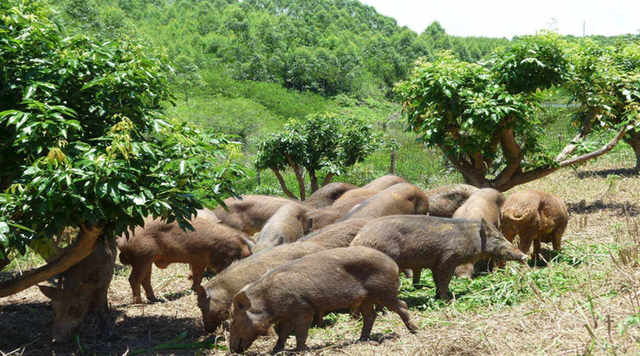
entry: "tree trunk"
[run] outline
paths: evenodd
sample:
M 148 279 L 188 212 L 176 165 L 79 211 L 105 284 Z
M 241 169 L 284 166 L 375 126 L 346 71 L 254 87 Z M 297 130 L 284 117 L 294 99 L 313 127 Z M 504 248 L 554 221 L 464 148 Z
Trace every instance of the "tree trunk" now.
M 308 170 L 309 174 L 311 188 L 311 192 L 312 194 L 316 192 L 319 188 L 318 181 L 318 179 L 314 170 Z
M 290 156 L 287 155 L 286 157 L 288 161 L 289 165 L 293 170 L 299 185 L 300 195 L 300 199 L 301 201 L 305 201 L 306 197 L 304 178 L 302 174 L 300 166 L 294 163 Z
M 272 168 L 272 170 L 276 176 L 281 187 L 284 193 L 289 197 L 294 199 L 298 199 L 288 188 L 282 176 L 278 170 Z
M 94 251 L 97 245 L 98 239 L 103 231 L 103 227 L 89 226 L 83 226 L 74 243 L 66 249 L 64 254 L 55 260 L 45 265 L 34 270 L 29 271 L 21 276 L 0 283 L 0 297 L 4 297 L 12 295 L 24 290 L 43 281 L 53 277 L 65 271 L 82 260 Z
M 634 167 L 634 171 L 638 173 L 640 173 L 640 132 L 634 129 L 627 133 L 627 136 L 625 136 L 625 141 L 633 148 L 636 158 L 636 166 Z
M 335 175 L 335 173 L 329 172 L 325 177 L 323 181 L 322 186 L 324 186 L 330 183 L 332 179 Z

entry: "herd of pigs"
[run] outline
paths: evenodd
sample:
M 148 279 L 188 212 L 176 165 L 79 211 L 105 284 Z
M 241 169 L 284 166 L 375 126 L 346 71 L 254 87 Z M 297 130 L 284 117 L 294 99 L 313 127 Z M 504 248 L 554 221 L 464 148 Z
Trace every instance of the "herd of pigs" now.
M 567 209 L 562 199 L 541 191 L 519 191 L 506 198 L 498 191 L 488 188 L 480 189 L 466 185 L 451 185 L 425 192 L 397 176 L 389 175 L 377 179 L 362 187 L 344 183 L 331 183 L 318 190 L 304 202 L 279 197 L 251 195 L 226 200 L 227 209 L 202 210 L 191 221 L 194 231 L 182 231 L 177 224 L 149 219 L 129 236 L 103 242 L 90 256 L 61 275 L 57 287 L 40 286 L 41 291 L 50 298 L 54 315 L 53 340 L 64 340 L 74 333 L 88 312 L 95 312 L 102 327 L 108 329 L 108 312 L 107 293 L 115 265 L 117 244 L 121 263 L 132 266 L 130 281 L 134 303 L 142 303 L 141 285 L 149 302 L 156 301 L 151 282 L 152 263 L 162 269 L 173 263 L 187 263 L 206 332 L 215 332 L 222 322 L 229 319 L 229 346 L 233 352 L 244 352 L 258 336 L 273 333 L 273 325 L 278 324 L 278 337 L 274 352 L 283 350 L 288 336 L 294 331 L 298 351 L 305 347 L 308 330 L 313 323 L 321 324 L 325 313 L 341 309 L 351 309 L 363 318 L 362 339 L 369 338 L 378 308 L 383 307 L 399 315 L 410 332 L 418 331 L 405 303 L 397 297 L 400 285 L 399 272 L 412 275 L 415 288 L 419 287 L 421 270 L 427 268 L 432 271 L 436 289 L 436 298 L 449 299 L 449 282 L 453 276 L 468 277 L 481 268 L 491 271 L 494 265 L 503 266 L 506 260 L 525 262 L 533 243 L 533 258 L 538 258 L 542 242 L 551 243 L 554 250 L 559 250 L 563 233 L 567 225 Z M 218 274 L 203 286 L 201 283 L 206 269 L 215 270 Z M 517 234 L 520 240 L 517 248 L 512 242 Z

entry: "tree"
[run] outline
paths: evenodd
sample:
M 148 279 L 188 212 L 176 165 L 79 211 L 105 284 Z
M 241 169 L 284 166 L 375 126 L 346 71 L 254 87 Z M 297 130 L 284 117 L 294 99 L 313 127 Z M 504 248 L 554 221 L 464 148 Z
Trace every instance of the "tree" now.
M 605 105 L 594 105 L 585 94 L 593 90 L 600 90 L 581 71 L 576 71 L 566 43 L 553 33 L 542 33 L 535 36 L 525 36 L 510 46 L 495 52 L 491 61 L 485 65 L 461 62 L 448 53 L 441 54 L 432 61 L 419 64 L 410 80 L 399 84 L 396 91 L 403 100 L 403 109 L 409 128 L 421 134 L 429 147 L 438 147 L 462 175 L 467 183 L 480 187 L 493 187 L 501 191 L 545 176 L 561 168 L 587 161 L 610 151 L 627 132 L 629 120 L 635 119 L 628 110 L 608 110 Z M 564 86 L 574 89 L 574 98 L 580 107 L 583 119 L 578 135 L 555 157 L 539 142 L 542 135 L 541 123 L 535 114 L 539 104 L 539 92 L 554 86 Z M 593 125 L 604 114 L 617 116 L 616 135 L 603 147 L 573 156 L 583 144 Z M 601 90 L 627 90 L 637 94 L 622 81 L 611 75 L 612 80 Z M 634 103 L 627 101 L 623 104 L 626 108 Z
M 0 20 L 0 97 L 0 189 L 0 257 L 4 265 L 14 253 L 25 253 L 27 246 L 51 243 L 53 237 L 70 228 L 78 229 L 79 233 L 67 251 L 46 265 L 14 279 L 0 283 L 0 297 L 13 294 L 64 271 L 94 251 L 98 237 L 112 238 L 142 224 L 146 216 L 160 217 L 170 222 L 176 220 L 183 228 L 189 228 L 188 219 L 203 205 L 190 191 L 205 184 L 209 186 L 208 197 L 220 201 L 232 191 L 231 180 L 242 172 L 223 158 L 226 141 L 177 122 L 170 124 L 163 113 L 164 104 L 173 101 L 165 74 L 169 69 L 159 60 L 152 57 L 139 45 L 122 41 L 100 44 L 82 36 L 63 38 L 59 27 L 49 21 L 47 11 L 32 6 L 30 1 L 0 2 L 4 15 Z
M 300 193 L 300 200 L 306 200 L 306 191 L 304 177 L 305 169 L 309 174 L 311 194 L 319 189 L 319 173 L 323 171 L 325 175 L 322 181 L 322 186 L 330 183 L 334 176 L 342 174 L 346 169 L 363 160 L 378 148 L 381 142 L 378 136 L 373 133 L 371 125 L 360 120 L 352 118 L 341 120 L 332 115 L 311 115 L 303 122 L 291 120 L 286 124 L 282 132 L 269 135 L 261 144 L 256 158 L 255 165 L 258 170 L 271 169 L 276 176 L 285 194 L 292 198 L 297 198 L 286 185 L 282 173 L 286 168 L 291 168 L 296 176 Z

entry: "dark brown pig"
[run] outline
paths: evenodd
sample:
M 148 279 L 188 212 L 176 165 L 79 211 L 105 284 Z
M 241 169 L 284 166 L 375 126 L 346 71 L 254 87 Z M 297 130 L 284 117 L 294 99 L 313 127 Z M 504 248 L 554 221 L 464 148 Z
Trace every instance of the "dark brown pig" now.
M 497 190 L 490 188 L 483 188 L 473 193 L 465 203 L 453 213 L 453 218 L 480 220 L 484 218 L 498 228 L 500 228 L 500 212 L 506 198 Z M 474 272 L 474 265 L 476 261 L 474 263 L 466 264 L 459 266 L 456 270 L 456 275 L 461 278 L 471 278 Z M 483 263 L 481 265 L 487 265 Z
M 241 199 L 229 198 L 224 201 L 229 210 L 225 210 L 221 205 L 214 210 L 214 214 L 225 224 L 233 228 L 252 236 L 256 233 L 260 232 L 266 222 L 282 205 L 292 203 L 307 207 L 307 205 L 298 201 L 286 198 L 261 195 L 244 195 Z
M 297 204 L 285 204 L 278 209 L 269 219 L 261 231 L 257 239 L 255 246 L 252 250 L 252 253 L 257 253 L 265 249 L 279 245 L 291 243 L 296 241 L 306 234 L 309 230 L 306 213 L 310 209 Z
M 323 249 L 319 244 L 299 242 L 298 243 L 278 246 L 234 263 L 206 284 L 195 288 L 198 300 L 198 305 L 202 312 L 205 331 L 213 333 L 221 323 L 229 318 L 233 297 L 245 286 L 256 281 L 269 270 L 307 255 L 322 251 Z
M 160 268 L 165 268 L 172 263 L 188 263 L 191 267 L 193 283 L 192 288 L 200 284 L 206 267 L 211 266 L 216 272 L 220 272 L 234 261 L 250 256 L 250 241 L 245 234 L 228 226 L 203 218 L 196 218 L 191 221 L 194 231 L 183 231 L 176 222 L 169 224 L 160 220 L 147 220 L 144 228 L 137 227 L 128 240 L 123 236 L 118 239 L 118 248 L 120 252 L 120 262 L 126 265 L 132 265 L 132 271 L 129 280 L 132 288 L 134 303 L 141 303 L 140 286 L 142 284 L 148 300 L 156 301 L 151 284 L 151 272 L 153 263 Z
M 372 219 L 384 216 L 392 215 L 413 214 L 427 214 L 429 207 L 428 197 L 417 187 L 409 183 L 399 183 L 388 188 L 368 199 L 359 206 L 351 211 L 338 221 L 344 221 L 352 219 Z
M 407 181 L 400 177 L 393 175 L 386 175 L 376 179 L 372 181 L 368 184 L 361 188 L 368 189 L 372 189 L 381 191 L 386 189 L 396 184 L 401 183 L 407 183 Z
M 274 349 L 274 353 L 284 350 L 286 341 L 291 332 L 295 331 L 298 352 L 306 347 L 306 340 L 314 315 L 340 309 L 357 309 L 363 317 L 364 322 L 360 340 L 368 340 L 376 315 L 373 304 L 383 306 L 400 315 L 406 327 L 414 334 L 419 329 L 412 320 L 406 304 L 397 297 L 400 284 L 398 276 L 398 267 L 389 257 L 375 250 L 364 247 L 348 247 L 319 252 L 284 265 L 269 272 L 256 282 L 244 288 L 233 299 L 229 346 L 231 351 L 238 353 L 245 351 L 259 335 L 265 335 L 273 323 L 278 325 L 279 337 Z
M 333 224 L 311 233 L 303 237 L 300 241 L 308 242 L 318 244 L 327 249 L 331 249 L 344 247 L 348 247 L 353 239 L 360 230 L 369 220 L 363 219 L 355 219 Z
M 429 198 L 429 215 L 443 217 L 451 218 L 457 209 L 474 193 L 479 189 L 470 185 L 460 184 L 453 184 L 426 191 L 425 193 Z
M 502 220 L 501 227 L 506 239 L 512 242 L 516 234 L 520 236 L 519 248 L 523 252 L 528 254 L 532 243 L 534 244 L 534 259 L 537 259 L 541 250 L 541 242 L 552 243 L 553 249 L 560 252 L 561 240 L 568 223 L 567 209 L 563 200 L 549 193 L 533 190 L 526 190 L 517 192 L 508 197 L 502 208 Z
M 431 269 L 436 286 L 436 298 L 448 299 L 448 286 L 457 266 L 472 262 L 479 258 L 487 258 L 491 257 L 506 260 L 522 260 L 527 257 L 508 241 L 504 237 L 495 226 L 485 220 L 452 219 L 415 215 L 404 215 L 402 216 L 389 216 L 377 219 L 367 224 L 352 241 L 352 246 L 365 246 L 373 248 L 385 253 L 397 263 L 401 270 L 412 269 L 414 286 L 419 283 L 421 270 L 427 268 Z
M 317 231 L 334 223 L 350 212 L 354 208 L 379 192 L 378 190 L 365 189 L 359 188 L 347 192 L 331 206 L 317 210 L 308 212 L 307 216 L 309 220 L 308 224 L 310 228 L 310 231 Z
M 314 208 L 319 209 L 327 207 L 331 205 L 346 192 L 358 188 L 357 186 L 352 184 L 340 182 L 333 182 L 325 185 L 319 189 L 306 199 L 305 203 Z
M 88 313 L 96 313 L 102 331 L 108 333 L 109 310 L 107 296 L 110 283 L 112 279 L 117 251 L 115 241 L 110 240 L 99 243 L 96 250 L 77 264 L 73 266 L 59 276 L 58 287 L 38 286 L 41 292 L 50 299 L 54 317 L 52 332 L 53 342 L 66 341 L 74 334 Z

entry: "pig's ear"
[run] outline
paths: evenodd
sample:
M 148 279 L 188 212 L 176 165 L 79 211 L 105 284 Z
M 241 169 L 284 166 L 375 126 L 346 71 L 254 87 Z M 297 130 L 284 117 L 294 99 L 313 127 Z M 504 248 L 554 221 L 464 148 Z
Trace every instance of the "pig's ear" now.
M 481 231 L 486 237 L 490 236 L 490 224 L 492 224 L 485 219 L 486 218 L 481 218 Z
M 199 299 L 200 298 L 207 298 L 207 295 L 205 290 L 203 286 L 201 285 L 197 285 L 194 289 Z
M 245 311 L 250 309 L 251 307 L 251 302 L 249 298 L 246 294 L 245 291 L 241 291 L 235 296 L 234 300 L 236 307 L 241 311 Z
M 53 300 L 57 290 L 56 288 L 42 285 L 38 285 L 38 287 L 43 294 L 48 298 Z
M 313 218 L 311 217 L 307 219 L 307 230 L 311 230 L 311 229 L 313 225 Z

